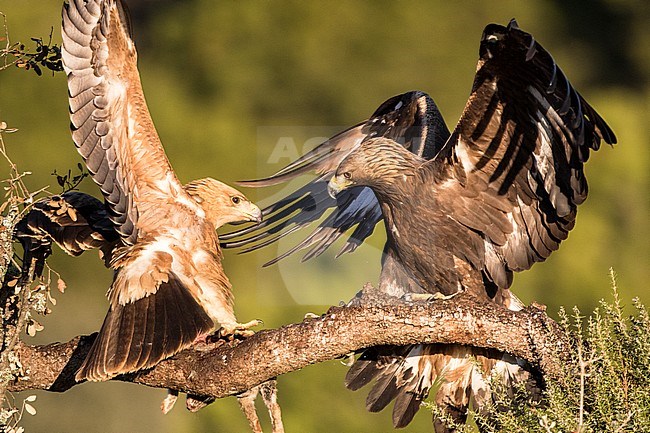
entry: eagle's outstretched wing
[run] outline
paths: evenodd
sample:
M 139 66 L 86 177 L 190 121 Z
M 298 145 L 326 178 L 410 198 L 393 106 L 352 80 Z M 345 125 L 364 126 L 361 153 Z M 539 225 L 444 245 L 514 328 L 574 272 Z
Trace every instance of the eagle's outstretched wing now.
M 121 0 L 72 0 L 64 6 L 62 32 L 63 43 L 62 54 L 64 69 L 68 77 L 69 104 L 73 140 L 85 162 L 93 179 L 99 186 L 105 198 L 113 222 L 125 245 L 133 245 L 138 237 L 138 230 L 155 229 L 155 219 L 148 217 L 157 206 L 167 209 L 171 197 L 196 207 L 183 190 L 167 159 L 146 105 L 137 68 L 137 53 L 130 34 L 129 19 Z
M 437 210 L 469 229 L 463 232 L 470 236 L 480 235 L 485 251 L 481 255 L 485 263 L 475 263 L 498 288 L 510 287 L 513 272 L 529 269 L 536 262 L 545 260 L 568 235 L 575 222 L 577 207 L 587 197 L 587 184 L 583 168 L 592 150 L 598 150 L 602 141 L 613 145 L 616 141 L 615 135 L 606 123 L 573 87 L 547 51 L 529 34 L 519 29 L 514 20 L 506 27 L 491 23 L 484 31 L 480 48 L 480 58 L 471 95 L 452 137 L 436 159 L 426 164 L 433 174 Z M 453 251 L 455 255 L 461 256 L 468 251 Z M 458 242 L 459 247 L 473 242 Z
M 373 137 L 388 137 L 398 142 L 415 154 L 427 159 L 433 157 L 449 137 L 449 132 L 440 113 L 432 99 L 425 92 L 411 91 L 391 98 L 382 103 L 369 119 L 336 135 L 270 177 L 259 180 L 240 182 L 244 186 L 262 187 L 289 181 L 305 173 L 314 172 L 320 176 L 264 209 L 265 222 L 220 236 L 224 248 L 242 248 L 246 252 L 255 250 L 273 243 L 285 236 L 319 220 L 324 214 L 328 215 L 309 236 L 292 248 L 264 265 L 270 265 L 299 250 L 310 249 L 303 261 L 319 255 L 349 229 L 354 229 L 339 253 L 352 252 L 373 232 L 375 226 L 382 218 L 381 211 L 373 192 L 368 188 L 358 188 L 347 190 L 334 199 L 327 194 L 327 183 L 340 162 L 364 140 Z
M 88 250 L 97 248 L 101 250 L 107 263 L 110 261 L 110 254 L 119 238 L 114 225 L 109 217 L 104 203 L 89 195 L 81 192 L 72 191 L 62 194 L 44 198 L 35 202 L 31 209 L 19 222 L 15 227 L 14 238 L 21 242 L 24 250 L 23 261 L 23 272 L 28 272 L 34 259 L 34 275 L 41 275 L 46 258 L 51 254 L 51 244 L 55 243 L 64 251 L 73 256 L 77 256 Z

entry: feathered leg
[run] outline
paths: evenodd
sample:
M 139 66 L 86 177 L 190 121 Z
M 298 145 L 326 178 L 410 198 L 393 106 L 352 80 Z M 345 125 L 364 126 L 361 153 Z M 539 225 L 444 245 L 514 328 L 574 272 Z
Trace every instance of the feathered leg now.
M 277 383 L 276 379 L 272 379 L 259 385 L 263 400 L 269 412 L 272 426 L 272 433 L 284 433 L 284 428 L 281 416 L 281 409 L 277 401 Z
M 259 392 L 259 386 L 251 389 L 237 396 L 237 399 L 241 410 L 247 419 L 252 432 L 255 433 L 263 433 L 259 419 L 256 411 L 255 404 L 255 399 Z
M 281 416 L 281 409 L 277 401 L 277 383 L 275 379 L 271 379 L 237 396 L 238 402 L 241 409 L 248 421 L 251 429 L 253 433 L 262 433 L 262 430 L 255 406 L 255 400 L 257 395 L 261 393 L 264 403 L 268 410 L 271 421 L 272 429 L 272 433 L 284 433 L 284 428 Z

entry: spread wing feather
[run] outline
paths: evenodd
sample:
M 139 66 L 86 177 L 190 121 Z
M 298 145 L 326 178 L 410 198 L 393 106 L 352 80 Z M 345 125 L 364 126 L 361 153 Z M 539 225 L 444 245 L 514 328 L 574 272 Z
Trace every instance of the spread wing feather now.
M 499 287 L 506 288 L 511 284 L 512 272 L 528 269 L 536 262 L 545 260 L 568 235 L 574 224 L 577 207 L 587 196 L 587 185 L 583 169 L 591 150 L 598 150 L 601 140 L 611 144 L 617 142 L 614 134 L 605 122 L 571 85 L 551 56 L 531 35 L 519 29 L 514 20 L 506 27 L 494 24 L 487 26 L 482 37 L 479 62 L 472 92 L 459 123 L 439 156 L 428 164 L 436 173 L 436 193 L 440 209 L 447 215 L 469 228 L 469 234 L 480 233 L 491 246 L 486 248 L 485 265 L 478 264 Z
M 193 343 L 196 336 L 209 332 L 214 326 L 213 322 L 180 280 L 172 272 L 168 282 L 164 282 L 156 292 L 133 302 L 112 305 L 106 317 L 103 325 L 84 362 L 76 374 L 77 381 L 84 379 L 94 381 L 106 380 L 118 374 L 149 368 Z
M 130 33 L 128 16 L 120 0 L 71 0 L 63 9 L 62 36 L 63 40 L 62 57 L 68 80 L 71 126 L 73 139 L 94 180 L 99 186 L 110 210 L 110 216 L 125 245 L 133 245 L 141 228 L 137 223 L 143 211 L 182 192 L 180 184 L 173 172 L 165 155 L 146 105 L 137 68 L 137 55 Z
M 260 180 L 240 182 L 244 186 L 261 187 L 290 181 L 307 172 L 315 172 L 321 176 L 264 209 L 265 218 L 263 223 L 220 236 L 225 248 L 245 247 L 244 252 L 252 251 L 268 245 L 301 228 L 316 222 L 325 214 L 330 213 L 309 236 L 292 248 L 264 265 L 269 266 L 299 250 L 309 249 L 303 260 L 318 256 L 347 231 L 356 227 L 338 254 L 354 251 L 373 231 L 376 224 L 382 219 L 380 207 L 372 191 L 368 188 L 354 188 L 343 192 L 334 199 L 327 194 L 327 183 L 341 161 L 365 139 L 379 136 L 394 139 L 417 155 L 428 159 L 434 156 L 449 136 L 449 132 L 433 100 L 423 92 L 413 91 L 393 97 L 382 103 L 369 119 L 336 135 L 271 176 Z
M 103 203 L 90 195 L 79 192 L 71 191 L 63 194 L 45 198 L 36 202 L 31 209 L 16 226 L 14 236 L 23 246 L 24 252 L 23 261 L 24 273 L 31 267 L 32 258 L 35 262 L 34 269 L 36 275 L 41 275 L 46 258 L 51 254 L 51 246 L 52 242 L 56 243 L 60 248 L 70 255 L 77 256 L 88 250 L 97 248 L 101 249 L 107 260 L 119 237 Z

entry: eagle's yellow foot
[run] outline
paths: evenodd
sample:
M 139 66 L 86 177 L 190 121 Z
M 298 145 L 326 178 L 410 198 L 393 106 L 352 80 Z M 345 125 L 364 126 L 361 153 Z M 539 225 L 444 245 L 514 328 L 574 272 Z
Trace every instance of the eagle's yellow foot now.
M 241 323 L 223 324 L 221 328 L 218 332 L 221 337 L 230 336 L 237 336 L 248 337 L 253 336 L 255 332 L 249 328 L 251 328 L 263 324 L 263 320 L 255 319 L 245 323 Z
M 452 298 L 462 292 L 457 292 L 450 295 L 444 295 L 443 293 L 437 292 L 433 294 L 408 293 L 404 295 L 404 299 L 409 302 L 433 302 L 437 300 L 447 300 Z

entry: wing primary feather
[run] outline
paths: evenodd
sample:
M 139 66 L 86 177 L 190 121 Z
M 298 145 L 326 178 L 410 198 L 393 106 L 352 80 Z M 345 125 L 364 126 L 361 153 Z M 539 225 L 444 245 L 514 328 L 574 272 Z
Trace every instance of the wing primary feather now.
M 240 239 L 236 241 L 222 242 L 221 245 L 226 248 L 239 248 L 268 237 L 284 230 L 279 237 L 274 238 L 276 241 L 303 226 L 312 222 L 312 219 L 309 214 L 303 214 L 302 212 L 290 218 L 284 219 L 283 218 L 295 212 L 295 210 L 282 211 L 277 217 L 272 217 L 267 219 L 268 223 L 263 226 L 261 222 L 259 227 L 252 226 L 258 228 L 263 228 L 276 222 L 279 221 L 277 225 L 269 227 L 268 229 L 248 237 Z M 304 207 L 296 206 L 296 209 L 304 209 Z M 253 229 L 248 232 L 254 231 Z M 250 251 L 254 250 L 246 250 Z
M 115 301 L 111 306 L 99 333 L 82 365 L 76 375 L 76 380 L 107 380 L 118 375 L 152 367 L 162 360 L 191 345 L 197 337 L 214 329 L 214 323 L 177 276 L 171 273 L 168 282 L 163 282 L 155 293 L 137 300 L 123 304 Z
M 310 192 L 314 190 L 316 184 L 321 181 L 320 177 L 295 191 L 286 197 L 261 210 L 262 214 L 265 218 L 261 223 L 256 224 L 231 232 L 220 235 L 220 240 L 227 240 L 245 235 L 273 224 L 299 209 L 309 209 L 314 207 L 317 203 L 309 196 Z M 327 197 L 326 199 L 333 201 L 327 194 L 319 194 Z M 309 206 L 305 206 L 309 203 L 313 203 Z M 229 243 L 228 247 L 232 247 Z M 321 189 L 326 190 L 326 187 Z
M 365 139 L 378 136 L 384 136 L 392 138 L 415 154 L 429 158 L 437 154 L 450 134 L 433 100 L 425 92 L 413 91 L 397 95 L 383 102 L 367 120 L 345 130 L 329 139 L 269 177 L 240 183 L 249 186 L 266 186 L 289 180 L 307 171 L 316 172 L 320 177 L 263 210 L 266 219 L 262 224 L 247 227 L 224 235 L 221 239 L 223 248 L 246 248 L 243 252 L 256 250 L 282 238 L 273 234 L 291 227 L 291 232 L 295 231 L 294 223 L 304 227 L 318 220 L 328 211 L 332 217 L 325 218 L 309 236 L 287 252 L 266 264 L 271 264 L 301 249 L 311 249 L 302 259 L 307 260 L 321 254 L 347 230 L 358 225 L 338 254 L 353 251 L 370 234 L 381 217 L 376 198 L 370 192 L 361 198 L 344 192 L 334 202 L 327 193 L 326 184 L 339 163 Z M 310 207 L 306 197 L 313 198 L 315 207 Z M 264 239 L 266 240 L 252 247 L 248 245 Z M 265 230 L 252 236 L 247 236 L 259 230 Z
M 253 187 L 261 187 L 275 185 L 292 179 L 304 173 L 311 171 L 322 170 L 325 172 L 330 172 L 334 170 L 338 164 L 358 143 L 350 143 L 350 139 L 359 134 L 359 130 L 364 126 L 365 122 L 356 125 L 345 130 L 330 138 L 269 177 L 256 180 L 250 180 L 237 182 L 239 185 Z M 342 149 L 336 147 L 342 144 L 345 145 Z M 338 149 L 338 153 L 333 152 Z
M 282 232 L 276 236 L 268 238 L 261 243 L 244 248 L 240 253 L 245 253 L 250 252 L 269 245 L 296 231 L 301 227 L 297 225 Z
M 224 240 L 240 237 L 237 241 L 222 242 L 221 245 L 225 248 L 238 248 L 268 237 L 285 229 L 290 228 L 294 231 L 293 226 L 303 226 L 309 224 L 318 219 L 331 207 L 330 203 L 336 202 L 329 195 L 322 191 L 320 193 L 312 195 L 307 195 L 279 210 L 274 214 L 266 218 L 263 222 L 238 231 L 234 234 L 228 234 L 220 238 Z M 251 236 L 242 237 L 242 236 L 265 228 L 267 228 Z M 287 234 L 273 239 L 279 240 Z
M 305 173 L 312 172 L 320 162 L 328 161 L 329 154 L 322 154 L 315 158 L 308 165 L 304 165 L 287 172 L 277 173 L 269 177 L 257 180 L 248 180 L 235 182 L 240 186 L 253 187 L 265 187 L 279 184 L 280 183 L 286 182 Z

